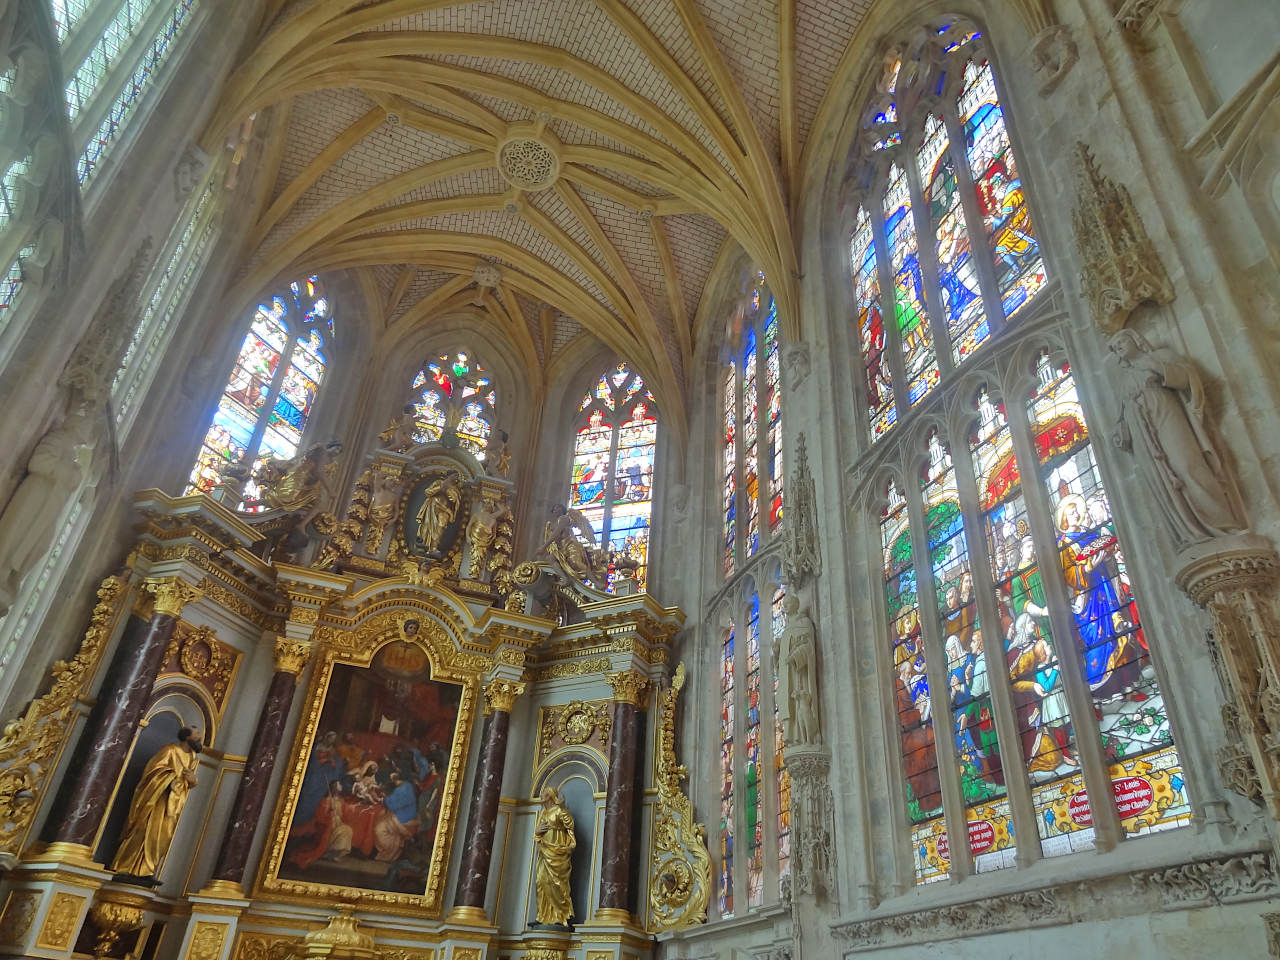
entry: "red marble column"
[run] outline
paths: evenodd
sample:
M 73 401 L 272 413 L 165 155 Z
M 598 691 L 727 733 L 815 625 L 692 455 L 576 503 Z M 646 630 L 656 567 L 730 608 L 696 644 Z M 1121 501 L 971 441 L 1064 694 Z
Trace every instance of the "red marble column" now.
M 488 715 L 485 722 L 482 749 L 470 806 L 464 852 L 455 899 L 455 912 L 462 919 L 482 919 L 491 862 L 498 807 L 507 749 L 510 714 L 516 698 L 524 689 L 524 683 L 495 680 L 485 690 Z
M 107 813 L 110 797 L 126 762 L 138 725 L 143 717 L 182 607 L 200 597 L 200 591 L 174 577 L 147 585 L 156 595 L 153 615 L 147 623 L 133 617 L 120 642 L 56 796 L 45 830 L 45 838 L 53 842 L 91 847 Z
M 601 862 L 601 893 L 597 920 L 625 922 L 630 919 L 629 905 L 630 867 L 632 844 L 632 828 L 635 794 L 637 707 L 646 685 L 644 678 L 632 671 L 610 675 L 609 680 L 614 689 L 614 698 Z
M 242 882 L 252 844 L 259 822 L 269 783 L 294 695 L 297 676 L 305 664 L 310 644 L 281 638 L 276 641 L 275 657 L 276 668 L 261 711 L 242 777 L 239 783 L 212 877 L 214 881 L 238 884 Z

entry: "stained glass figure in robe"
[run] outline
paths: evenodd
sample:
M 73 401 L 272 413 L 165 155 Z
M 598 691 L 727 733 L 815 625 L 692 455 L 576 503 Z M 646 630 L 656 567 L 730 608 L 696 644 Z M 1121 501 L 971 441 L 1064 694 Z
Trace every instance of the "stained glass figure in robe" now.
M 755 328 L 748 325 L 744 335 L 742 432 L 743 456 L 743 487 L 746 512 L 746 532 L 745 551 L 747 557 L 753 556 L 759 547 L 759 483 L 757 385 L 756 375 L 757 347 Z
M 917 579 L 914 566 L 906 500 L 892 481 L 886 491 L 887 502 L 881 520 L 883 572 L 900 736 L 900 746 L 908 817 L 912 825 L 913 853 L 917 883 L 945 879 L 949 870 L 945 841 L 941 852 L 937 844 L 946 831 L 942 810 L 943 803 L 935 747 L 932 703 L 921 628 Z
M 473 355 L 465 351 L 436 355 L 415 377 L 412 385 L 416 427 L 415 438 L 419 443 L 439 441 L 451 424 L 461 446 L 482 462 L 485 458 L 489 439 L 496 417 L 497 395 L 488 372 Z
M 761 750 L 762 730 L 760 712 L 761 683 L 760 630 L 760 605 L 758 593 L 753 592 L 749 597 L 747 626 L 748 630 L 747 660 L 744 774 L 746 830 L 749 846 L 748 869 L 748 908 L 763 905 L 764 895 L 763 868 L 763 796 L 761 778 Z
M 1115 791 L 1115 801 L 1126 833 L 1137 834 L 1172 828 L 1188 822 L 1191 816 L 1184 775 L 1143 628 L 1124 555 L 1090 439 L 1089 430 L 1070 368 L 1054 362 L 1044 353 L 1037 364 L 1038 387 L 1027 408 L 1041 481 L 1046 491 L 1057 540 L 1060 573 L 1066 585 L 1075 637 L 1082 655 L 1084 678 L 1090 688 Z
M 940 116 L 931 113 L 925 120 L 923 143 L 917 155 L 918 168 L 926 202 L 928 231 L 934 238 L 942 312 L 948 328 L 953 361 L 958 365 L 988 338 L 990 334 L 960 197 L 955 167 L 946 126 Z
M 769 480 L 769 510 L 768 521 L 771 530 L 775 530 L 783 517 L 783 450 L 781 428 L 781 400 L 780 354 L 778 338 L 778 320 L 776 302 L 770 295 L 764 328 L 765 346 L 765 371 L 768 425 L 767 429 Z
M 773 664 L 774 716 L 774 763 L 776 774 L 777 806 L 777 828 L 776 833 L 778 856 L 778 868 L 780 887 L 790 874 L 791 839 L 790 835 L 791 811 L 791 789 L 790 776 L 784 761 L 784 742 L 780 708 L 778 701 L 779 665 L 775 660 Z M 786 614 L 783 602 L 786 594 L 784 588 L 780 587 L 775 591 L 772 603 L 772 637 L 776 645 L 786 627 Z
M 1004 409 L 983 390 L 978 394 L 976 424 L 969 443 L 996 597 L 1016 725 L 1031 786 L 1043 856 L 1049 857 L 1091 848 L 1095 842 L 1092 827 L 1057 812 L 1083 788 L 1075 734 L 1041 572 L 1022 494 L 1020 471 Z
M 737 417 L 736 407 L 737 397 L 737 365 L 731 360 L 725 380 L 723 402 L 723 415 L 724 438 L 723 442 L 724 466 L 724 566 L 726 577 L 734 572 L 736 557 L 737 485 L 736 471 Z
M 939 373 L 929 328 L 909 186 L 906 170 L 895 164 L 890 167 L 888 183 L 885 194 L 885 229 L 890 255 L 894 286 L 895 321 L 906 370 L 908 403 L 913 405 L 923 398 L 938 382 Z
M 1012 316 L 1040 290 L 1046 279 L 1038 238 L 1031 221 L 1017 164 L 1011 147 L 990 64 L 984 59 L 969 61 L 965 67 L 963 87 L 958 99 L 959 116 L 965 132 L 967 157 L 995 266 L 996 276 L 1005 317 Z
M 857 322 L 864 372 L 866 403 L 873 439 L 878 439 L 896 422 L 897 414 L 893 395 L 892 376 L 886 349 L 886 336 L 881 307 L 876 252 L 871 221 L 865 209 L 860 207 L 851 244 L 851 252 L 854 276 L 855 307 L 858 314 Z
M 719 839 L 720 843 L 720 870 L 718 888 L 720 914 L 723 918 L 733 913 L 734 762 L 735 695 L 734 628 L 731 622 L 722 641 L 721 666 L 721 794 Z

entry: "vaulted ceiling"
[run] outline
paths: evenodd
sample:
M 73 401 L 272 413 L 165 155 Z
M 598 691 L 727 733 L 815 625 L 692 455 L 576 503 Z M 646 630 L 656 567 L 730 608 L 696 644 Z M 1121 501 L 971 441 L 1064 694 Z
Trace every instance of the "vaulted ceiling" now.
M 784 317 L 795 311 L 795 257 L 787 204 L 787 187 L 834 70 L 870 0 L 428 0 L 311 0 L 285 8 L 228 81 L 208 130 L 220 137 L 271 106 L 277 121 L 266 151 L 275 182 L 249 238 L 248 267 L 237 290 L 246 300 L 276 280 L 302 271 L 353 270 L 387 343 L 467 303 L 486 311 L 502 326 L 537 384 L 558 348 L 586 333 L 634 361 L 662 397 L 681 401 L 695 345 L 694 318 L 711 269 L 727 239 L 738 242 L 768 274 Z

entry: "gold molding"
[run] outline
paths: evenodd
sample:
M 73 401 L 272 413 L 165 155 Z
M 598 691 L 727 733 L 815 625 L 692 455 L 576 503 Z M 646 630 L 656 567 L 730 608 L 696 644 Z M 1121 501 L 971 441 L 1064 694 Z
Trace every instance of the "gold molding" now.
M 79 924 L 81 911 L 88 899 L 86 896 L 60 891 L 55 893 L 36 940 L 36 946 L 51 950 L 64 951 L 70 948 L 72 939 Z

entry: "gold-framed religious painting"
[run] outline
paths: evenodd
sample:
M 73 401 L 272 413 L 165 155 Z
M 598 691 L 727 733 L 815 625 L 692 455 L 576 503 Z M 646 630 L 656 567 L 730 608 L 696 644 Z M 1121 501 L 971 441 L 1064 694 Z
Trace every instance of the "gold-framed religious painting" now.
M 456 821 L 458 798 L 486 657 L 461 651 L 444 626 L 429 614 L 394 610 L 376 614 L 352 630 L 318 629 L 319 653 L 261 869 L 256 895 L 301 900 L 320 895 L 439 915 Z

